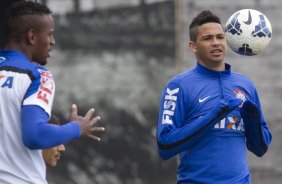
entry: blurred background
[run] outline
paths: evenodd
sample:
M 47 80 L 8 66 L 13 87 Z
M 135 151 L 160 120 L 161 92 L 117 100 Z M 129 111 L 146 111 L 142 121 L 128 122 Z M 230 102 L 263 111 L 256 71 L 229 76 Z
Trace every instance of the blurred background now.
M 155 135 L 161 91 L 168 80 L 176 74 L 194 66 L 196 62 L 193 55 L 188 48 L 188 28 L 192 18 L 202 10 L 209 9 L 220 16 L 223 24 L 236 10 L 248 8 L 256 9 L 264 13 L 272 23 L 273 37 L 268 47 L 259 56 L 241 56 L 228 50 L 227 62 L 233 65 L 233 69 L 250 77 L 256 85 L 260 95 L 264 113 L 273 135 L 273 141 L 269 150 L 264 157 L 258 158 L 249 152 L 249 162 L 253 184 L 272 184 L 281 183 L 282 177 L 282 159 L 281 155 L 282 145 L 282 104 L 282 94 L 281 53 L 282 41 L 281 12 L 282 4 L 279 0 L 150 0 L 42 0 L 40 2 L 47 4 L 53 10 L 56 27 L 56 46 L 49 60 L 48 68 L 54 75 L 56 83 L 56 94 L 53 108 L 53 112 L 66 122 L 69 116 L 71 104 L 76 103 L 82 115 L 91 107 L 96 108 L 96 114 L 102 117 L 100 124 L 106 127 L 107 131 L 103 134 L 101 143 L 95 143 L 91 141 L 74 141 L 66 145 L 66 152 L 56 168 L 48 169 L 47 177 L 50 184 L 169 184 L 176 183 L 176 173 L 177 161 L 176 157 L 168 161 L 162 161 L 157 154 Z

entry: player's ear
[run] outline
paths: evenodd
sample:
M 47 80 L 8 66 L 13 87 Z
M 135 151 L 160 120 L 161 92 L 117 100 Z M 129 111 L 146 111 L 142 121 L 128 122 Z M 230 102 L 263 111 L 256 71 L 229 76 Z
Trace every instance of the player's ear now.
M 31 28 L 27 31 L 27 40 L 28 44 L 33 45 L 35 44 L 36 40 L 37 33 L 35 29 Z
M 195 43 L 196 42 L 190 41 L 189 42 L 189 47 L 193 53 L 196 53 L 197 51 L 197 47 Z

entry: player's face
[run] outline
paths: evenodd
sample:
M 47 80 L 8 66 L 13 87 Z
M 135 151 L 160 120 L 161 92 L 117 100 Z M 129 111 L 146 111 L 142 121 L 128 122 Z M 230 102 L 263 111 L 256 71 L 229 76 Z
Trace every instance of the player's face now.
M 50 55 L 50 53 L 55 43 L 54 35 L 54 25 L 53 18 L 49 15 L 44 15 L 39 17 L 41 20 L 40 26 L 36 31 L 35 37 L 36 43 L 35 41 L 33 56 L 32 60 L 36 62 L 41 65 L 46 65 L 47 63 L 47 59 Z
M 42 152 L 43 158 L 45 162 L 45 164 L 51 167 L 55 167 L 61 156 L 62 152 L 66 151 L 65 150 L 65 148 L 63 144 L 55 147 L 54 147 L 46 149 L 45 148 Z
M 207 23 L 198 27 L 198 31 L 197 38 L 195 42 L 190 41 L 189 45 L 191 49 L 195 54 L 199 63 L 207 67 L 208 68 L 215 70 L 224 70 L 224 60 L 227 46 L 225 37 L 223 29 L 221 25 L 217 23 Z

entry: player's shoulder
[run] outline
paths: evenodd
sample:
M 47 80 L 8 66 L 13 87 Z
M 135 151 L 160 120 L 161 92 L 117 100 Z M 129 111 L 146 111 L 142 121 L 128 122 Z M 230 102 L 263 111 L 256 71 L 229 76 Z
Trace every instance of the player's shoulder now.
M 25 70 L 26 70 L 28 75 L 30 76 L 31 80 L 36 80 L 34 79 L 45 77 L 49 78 L 53 78 L 52 75 L 52 73 L 45 67 L 38 64 L 37 63 L 28 61 L 29 62 L 26 62 L 23 68 Z
M 187 70 L 174 76 L 168 83 L 173 83 L 178 85 L 181 86 L 184 84 L 190 83 L 193 82 L 194 77 L 195 79 L 195 74 L 196 74 L 194 69 L 190 69 L 188 70 Z
M 254 81 L 253 83 L 252 79 L 245 75 L 244 74 L 232 71 L 232 74 L 236 81 L 237 81 L 250 86 L 254 86 Z
M 243 80 L 247 82 L 252 82 L 252 80 L 247 76 L 241 73 L 232 71 L 232 75 L 238 79 L 239 80 Z
M 48 71 L 48 69 L 34 62 L 32 62 L 26 57 L 21 53 L 17 51 L 13 50 L 0 50 L 0 56 L 1 60 L 0 67 L 4 70 L 11 71 L 17 73 L 23 73 L 28 75 L 32 80 L 38 77 L 43 73 L 50 73 L 49 75 L 51 75 L 52 74 Z

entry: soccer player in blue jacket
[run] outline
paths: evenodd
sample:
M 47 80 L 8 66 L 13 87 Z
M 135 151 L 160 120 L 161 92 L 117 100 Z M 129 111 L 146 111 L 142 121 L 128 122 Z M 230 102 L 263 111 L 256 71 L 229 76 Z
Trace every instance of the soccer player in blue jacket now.
M 46 184 L 46 168 L 42 156 L 41 149 L 57 146 L 72 140 L 83 137 L 92 139 L 100 142 L 100 138 L 96 136 L 96 132 L 103 132 L 105 127 L 96 127 L 96 123 L 100 120 L 99 116 L 92 117 L 94 112 L 93 108 L 88 111 L 85 116 L 79 116 L 77 106 L 73 104 L 71 113 L 70 122 L 62 126 L 47 124 L 51 115 L 52 105 L 55 92 L 55 83 L 52 74 L 44 66 L 55 43 L 53 35 L 54 31 L 54 23 L 51 15 L 51 11 L 45 6 L 36 2 L 26 1 L 15 3 L 9 10 L 7 16 L 7 38 L 4 50 L 0 50 L 0 183 L 11 184 Z
M 190 25 L 190 38 L 189 47 L 196 57 L 197 63 L 195 67 L 178 75 L 171 79 L 165 87 L 162 94 L 158 121 L 157 136 L 158 151 L 161 157 L 166 160 L 178 154 L 180 161 L 177 172 L 177 184 L 246 184 L 250 183 L 250 172 L 248 166 L 246 148 L 259 157 L 263 156 L 270 144 L 272 137 L 262 112 L 259 97 L 256 89 L 252 81 L 242 74 L 236 73 L 231 70 L 231 66 L 224 61 L 227 47 L 226 41 L 223 29 L 219 18 L 210 11 L 206 10 L 198 14 L 192 21 Z

